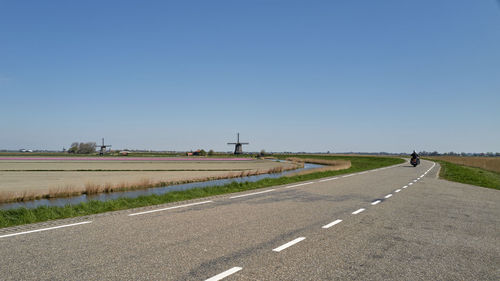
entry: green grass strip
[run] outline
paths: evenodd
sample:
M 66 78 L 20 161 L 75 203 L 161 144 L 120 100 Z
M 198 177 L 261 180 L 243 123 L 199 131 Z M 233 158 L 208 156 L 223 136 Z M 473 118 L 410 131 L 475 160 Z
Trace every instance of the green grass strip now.
M 449 162 L 438 160 L 431 160 L 438 162 L 441 166 L 440 177 L 447 180 L 457 182 L 490 188 L 500 190 L 500 173 L 493 172 L 478 168 L 466 166 L 455 164 Z
M 214 186 L 202 188 L 198 188 L 182 191 L 176 191 L 158 195 L 141 196 L 136 198 L 123 198 L 101 202 L 94 200 L 74 205 L 67 205 L 63 207 L 39 207 L 31 209 L 21 208 L 6 210 L 0 210 L 0 228 L 18 225 L 87 215 L 147 206 L 200 198 L 229 193 L 239 192 L 249 190 L 293 183 L 349 173 L 353 173 L 397 164 L 405 162 L 398 158 L 372 157 L 317 156 L 305 155 L 298 157 L 307 158 L 314 158 L 332 160 L 339 159 L 351 161 L 351 167 L 347 170 L 319 172 L 296 176 L 264 179 L 254 182 L 246 182 L 240 183 L 234 182 L 221 186 Z

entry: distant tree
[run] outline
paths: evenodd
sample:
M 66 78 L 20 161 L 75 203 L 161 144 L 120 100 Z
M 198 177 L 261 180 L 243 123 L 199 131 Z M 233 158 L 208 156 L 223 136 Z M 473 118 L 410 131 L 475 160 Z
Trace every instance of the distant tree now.
M 436 151 L 434 151 L 430 153 L 430 156 L 439 156 L 439 153 Z
M 91 142 L 83 143 L 74 142 L 68 150 L 68 153 L 85 154 L 90 154 L 95 152 L 96 150 L 96 144 L 95 142 Z
M 95 152 L 96 150 L 96 143 L 94 142 L 88 142 L 86 143 L 80 143 L 79 145 L 78 152 L 76 153 L 81 154 L 90 154 Z
M 77 153 L 79 145 L 78 142 L 74 142 L 74 144 L 73 142 L 68 150 L 68 153 Z
M 208 152 L 209 157 L 210 156 L 213 156 L 215 154 L 214 150 L 210 149 Z
M 265 156 L 266 154 L 266 152 L 263 148 L 260 152 L 260 156 Z
M 199 155 L 202 156 L 206 156 L 207 154 L 208 153 L 204 150 L 202 148 L 199 152 Z

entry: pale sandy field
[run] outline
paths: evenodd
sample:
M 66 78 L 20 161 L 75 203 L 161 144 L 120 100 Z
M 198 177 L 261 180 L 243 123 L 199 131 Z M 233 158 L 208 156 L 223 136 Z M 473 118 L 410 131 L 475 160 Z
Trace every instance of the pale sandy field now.
M 79 161 L 29 160 L 0 160 L 0 171 L 9 171 L 13 170 L 17 171 L 36 170 L 44 171 L 51 170 L 63 170 L 67 171 L 88 170 L 177 170 L 243 170 L 266 169 L 281 166 L 278 162 L 260 160 L 242 161 L 161 161 Z
M 240 161 L 159 161 L 150 162 L 146 161 L 65 161 L 12 160 L 0 160 L 0 192 L 13 192 L 32 191 L 45 193 L 53 189 L 67 188 L 82 189 L 89 184 L 103 185 L 108 184 L 122 184 L 127 185 L 145 182 L 169 182 L 198 179 L 204 179 L 208 177 L 222 177 L 229 174 L 236 174 L 242 171 L 266 170 L 278 167 L 290 167 L 290 164 L 264 160 Z M 103 170 L 101 171 L 76 171 L 78 170 Z M 140 170 L 138 171 L 127 171 L 129 170 Z M 163 170 L 161 171 L 150 171 L 152 170 Z

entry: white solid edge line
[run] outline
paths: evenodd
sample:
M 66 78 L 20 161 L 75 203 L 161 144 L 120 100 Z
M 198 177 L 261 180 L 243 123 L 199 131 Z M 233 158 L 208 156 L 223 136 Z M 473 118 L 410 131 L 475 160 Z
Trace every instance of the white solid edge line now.
M 385 196 L 386 199 L 392 197 L 394 195 L 391 194 L 389 194 Z
M 334 180 L 339 178 L 337 177 L 333 177 L 335 178 L 331 178 L 320 180 L 318 181 L 320 182 L 324 182 Z
M 364 211 L 366 209 L 363 208 L 361 208 L 357 210 L 352 213 L 354 215 L 358 214 Z
M 291 246 L 304 240 L 306 238 L 304 237 L 299 237 L 281 246 L 274 249 L 272 251 L 279 252 Z
M 401 190 L 402 189 L 398 189 L 394 191 L 397 193 L 401 191 Z
M 283 188 L 289 188 L 301 186 L 315 183 L 313 182 L 305 182 L 307 183 L 303 183 L 289 186 Z
M 86 221 L 84 222 L 76 223 L 58 226 L 40 229 L 22 232 L 4 235 L 0 236 L 0 238 L 4 238 L 14 236 L 32 233 L 50 230 L 61 228 L 85 224 L 91 223 L 93 221 Z
M 130 214 L 127 216 L 133 216 L 145 214 L 156 212 L 163 211 L 180 208 L 203 204 L 210 203 L 214 201 L 202 201 L 204 202 L 200 202 L 176 206 L 165 208 L 153 210 L 141 212 Z
M 345 178 L 356 175 L 354 174 L 349 174 L 351 175 L 345 175 L 341 177 L 343 178 Z
M 230 269 L 217 275 L 212 277 L 208 279 L 205 280 L 208 281 L 216 281 L 221 280 L 226 277 L 235 273 L 243 269 L 240 267 L 234 267 Z
M 336 220 L 326 225 L 322 226 L 322 228 L 326 229 L 331 227 L 343 221 L 339 219 Z
M 262 192 L 257 192 L 246 194 L 235 196 L 230 197 L 230 199 L 238 198 L 243 197 L 254 195 L 270 192 L 276 190 L 274 189 L 269 189 L 271 190 L 260 191 Z
M 381 200 L 377 200 L 373 202 L 372 201 L 371 205 L 376 205 L 381 202 Z

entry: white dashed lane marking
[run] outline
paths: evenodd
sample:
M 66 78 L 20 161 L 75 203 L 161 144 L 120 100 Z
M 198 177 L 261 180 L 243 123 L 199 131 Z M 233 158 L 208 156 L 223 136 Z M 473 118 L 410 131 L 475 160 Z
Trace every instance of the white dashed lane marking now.
M 299 237 L 281 246 L 274 249 L 272 251 L 279 252 L 304 240 L 306 238 L 304 237 Z
M 217 275 L 212 277 L 208 279 L 205 280 L 208 281 L 216 281 L 221 280 L 226 277 L 235 273 L 243 269 L 240 267 L 234 267 L 230 269 Z
M 358 214 L 366 210 L 363 208 L 361 208 L 357 210 L 352 213 L 354 215 Z
M 328 224 L 323 226 L 322 228 L 326 229 L 331 227 L 343 221 L 339 219 L 336 220 Z
M 386 199 L 392 197 L 394 195 L 391 194 L 389 194 L 385 196 Z
M 373 202 L 372 201 L 371 205 L 375 205 L 381 202 L 381 200 L 377 200 Z

